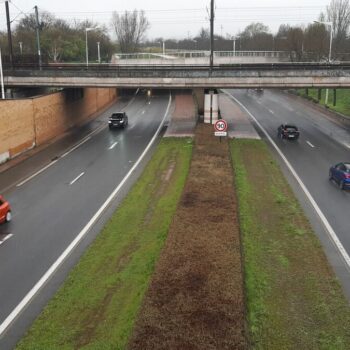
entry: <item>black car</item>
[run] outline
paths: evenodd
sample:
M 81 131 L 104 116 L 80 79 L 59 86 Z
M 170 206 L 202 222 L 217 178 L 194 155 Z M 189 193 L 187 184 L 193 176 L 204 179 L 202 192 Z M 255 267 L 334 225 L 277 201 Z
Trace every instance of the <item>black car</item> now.
M 115 113 L 114 113 L 110 116 L 108 121 L 109 127 L 109 129 L 116 128 L 125 128 L 128 124 L 128 117 L 125 112 L 117 112 Z
M 282 139 L 296 140 L 299 138 L 300 134 L 299 130 L 298 129 L 295 125 L 287 124 L 283 124 L 278 127 L 278 131 L 277 136 Z

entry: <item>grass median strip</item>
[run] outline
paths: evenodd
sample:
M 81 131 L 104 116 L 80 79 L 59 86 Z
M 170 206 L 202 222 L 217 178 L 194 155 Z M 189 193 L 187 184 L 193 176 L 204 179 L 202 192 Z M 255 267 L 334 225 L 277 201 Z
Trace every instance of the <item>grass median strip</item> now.
M 271 157 L 264 142 L 255 140 L 234 140 L 231 144 L 231 148 L 239 207 L 240 227 L 241 227 L 245 269 L 245 283 L 248 313 L 248 321 L 253 349 L 267 349 L 271 350 L 290 349 L 349 349 L 350 339 L 350 308 L 320 245 L 282 173 Z
M 18 345 L 17 349 L 53 350 L 58 349 L 121 349 L 125 348 L 144 294 L 148 286 L 154 267 L 167 236 L 168 229 L 184 186 L 190 163 L 192 151 L 192 139 L 173 139 L 169 138 L 161 142 L 143 174 L 116 212 L 73 270 L 66 281 Z

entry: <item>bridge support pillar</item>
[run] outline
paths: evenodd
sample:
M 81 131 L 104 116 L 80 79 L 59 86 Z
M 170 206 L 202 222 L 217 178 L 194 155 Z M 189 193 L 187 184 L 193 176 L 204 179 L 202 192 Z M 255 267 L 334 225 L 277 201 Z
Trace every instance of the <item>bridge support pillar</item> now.
M 192 90 L 194 98 L 196 102 L 198 111 L 198 115 L 203 115 L 204 113 L 204 89 L 200 88 L 195 88 Z
M 218 96 L 216 88 L 211 90 L 206 90 L 205 92 L 204 105 L 204 123 L 208 123 L 213 124 L 218 120 L 219 115 L 218 100 Z

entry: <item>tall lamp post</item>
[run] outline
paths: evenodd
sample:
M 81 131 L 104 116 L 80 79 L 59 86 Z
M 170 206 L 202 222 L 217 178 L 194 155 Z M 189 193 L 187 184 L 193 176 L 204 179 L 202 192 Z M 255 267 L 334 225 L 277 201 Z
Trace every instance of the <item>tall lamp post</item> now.
M 23 45 L 22 47 L 23 43 L 20 41 L 19 44 L 20 52 L 21 56 L 23 52 Z
M 233 55 L 236 56 L 236 40 L 240 37 L 238 36 L 232 36 L 233 44 Z
M 88 42 L 87 35 L 88 31 L 90 31 L 94 29 L 95 28 L 88 27 L 86 28 L 85 29 L 86 49 L 86 65 L 88 68 Z
M 2 60 L 1 47 L 0 49 L 0 79 L 1 89 L 2 99 L 5 99 L 5 95 L 4 84 L 3 73 Z
M 100 50 L 100 42 L 97 42 L 97 47 L 98 59 L 98 63 L 101 63 Z
M 332 51 L 332 47 L 333 29 L 333 24 L 332 22 L 314 21 L 316 23 L 322 24 L 326 25 L 330 27 L 330 35 L 329 52 L 328 60 L 329 64 L 331 61 Z M 328 87 L 326 90 L 325 101 L 325 105 L 329 104 L 328 103 Z

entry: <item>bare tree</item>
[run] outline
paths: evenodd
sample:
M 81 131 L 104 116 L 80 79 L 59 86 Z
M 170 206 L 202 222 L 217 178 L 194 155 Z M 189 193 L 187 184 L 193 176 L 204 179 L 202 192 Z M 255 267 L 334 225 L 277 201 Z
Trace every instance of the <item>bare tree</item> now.
M 257 22 L 253 22 L 247 26 L 241 34 L 242 37 L 247 38 L 252 38 L 260 34 L 269 32 L 269 30 L 268 26 L 264 25 L 263 23 Z
M 113 12 L 112 17 L 112 25 L 116 34 L 120 47 L 121 52 L 126 53 L 131 52 L 135 52 L 144 38 L 146 32 L 150 25 L 148 19 L 147 19 L 143 10 L 139 11 L 135 9 L 133 12 L 126 12 L 120 16 L 117 12 Z
M 327 35 L 326 27 L 320 23 L 309 24 L 305 31 L 304 38 L 304 49 L 307 50 L 310 57 L 308 58 L 318 61 L 323 58 L 326 58 L 328 54 L 329 44 L 329 39 Z
M 287 44 L 290 52 L 290 56 L 291 60 L 295 59 L 299 62 L 302 58 L 304 49 L 304 33 L 302 28 L 300 27 L 291 27 L 287 34 Z
M 255 23 L 253 22 L 246 27 L 243 32 L 241 32 L 239 36 L 243 46 L 244 46 L 244 50 L 269 50 L 273 49 L 273 36 L 269 32 L 269 27 L 259 22 Z
M 328 5 L 326 10 L 327 16 L 327 21 L 331 21 L 333 26 L 334 42 L 334 48 L 337 52 L 342 51 L 342 48 L 346 40 L 346 36 L 349 28 L 350 22 L 350 9 L 349 0 L 332 0 L 329 6 Z

